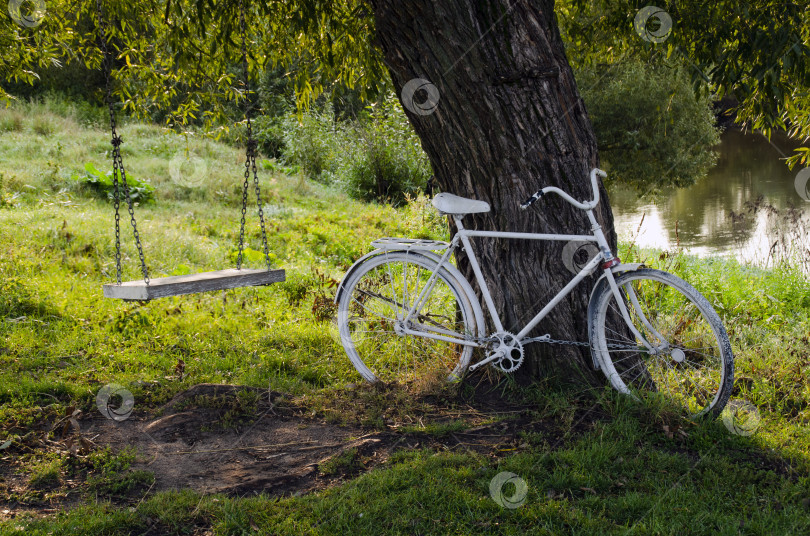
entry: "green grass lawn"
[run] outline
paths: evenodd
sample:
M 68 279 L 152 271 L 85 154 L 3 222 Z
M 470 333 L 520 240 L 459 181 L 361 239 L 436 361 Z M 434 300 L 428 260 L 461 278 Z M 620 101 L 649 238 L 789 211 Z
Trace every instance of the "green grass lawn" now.
M 752 436 L 732 435 L 722 422 L 688 423 L 661 408 L 641 407 L 603 388 L 583 392 L 548 381 L 527 387 L 494 378 L 505 399 L 532 405 L 528 419 L 561 424 L 554 434 L 528 433 L 514 437 L 514 446 L 493 457 L 462 449 L 400 448 L 383 464 L 322 491 L 297 497 L 201 495 L 192 491 L 149 493 L 150 473 L 129 471 L 135 453 L 95 450 L 73 454 L 53 445 L 60 440 L 52 425 L 75 411 L 93 412 L 97 390 L 109 383 L 125 385 L 134 394 L 139 412 L 152 410 L 192 385 L 209 382 L 268 388 L 286 393 L 296 404 L 337 421 L 356 414 L 367 429 L 390 429 L 380 413 L 422 411 L 426 398 L 399 396 L 396 408 L 352 407 L 344 386 L 361 382 L 345 355 L 329 318 L 333 281 L 380 236 L 444 237 L 443 223 L 421 198 L 401 209 L 352 201 L 335 188 L 308 182 L 269 162 L 260 169 L 273 265 L 287 270 L 287 281 L 273 286 L 166 299 L 140 305 L 103 300 L 100 286 L 115 279 L 112 205 L 79 181 L 87 162 L 106 171 L 110 140 L 93 111 L 54 101 L 0 110 L 0 490 L 0 534 L 806 534 L 810 529 L 810 379 L 810 282 L 793 269 L 763 271 L 727 261 L 622 249 L 623 261 L 638 259 L 681 275 L 715 304 L 728 327 L 736 357 L 737 385 L 731 399 L 756 406 L 761 421 Z M 244 158 L 238 149 L 196 136 L 181 138 L 150 125 L 125 124 L 121 129 L 128 172 L 155 187 L 155 202 L 137 207 L 138 224 L 153 277 L 222 269 L 235 264 Z M 440 437 L 465 429 L 443 415 L 396 432 Z M 526 495 L 512 508 L 498 505 L 489 489 L 494 477 L 505 470 L 517 476 L 502 488 L 508 500 L 525 485 Z M 127 217 L 122 218 L 125 280 L 140 277 Z M 263 262 L 253 203 L 249 209 L 248 266 L 261 267 Z

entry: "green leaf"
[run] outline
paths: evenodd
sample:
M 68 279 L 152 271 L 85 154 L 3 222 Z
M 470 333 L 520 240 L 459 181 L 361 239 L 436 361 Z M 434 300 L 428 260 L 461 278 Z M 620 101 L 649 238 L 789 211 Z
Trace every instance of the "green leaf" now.
M 86 163 L 84 167 L 86 171 L 90 174 L 100 178 L 101 177 L 105 175 L 102 172 L 95 168 L 95 166 L 91 163 Z

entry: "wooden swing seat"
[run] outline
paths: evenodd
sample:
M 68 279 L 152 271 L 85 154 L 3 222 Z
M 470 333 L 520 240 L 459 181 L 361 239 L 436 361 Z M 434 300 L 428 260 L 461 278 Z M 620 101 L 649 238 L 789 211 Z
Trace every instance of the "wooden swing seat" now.
M 172 296 L 252 286 L 262 286 L 285 281 L 285 270 L 281 269 L 274 270 L 258 269 L 228 269 L 224 270 L 179 276 L 174 276 L 152 279 L 148 285 L 142 280 L 123 282 L 119 284 L 103 284 L 104 297 L 129 301 L 148 301 L 154 299 Z

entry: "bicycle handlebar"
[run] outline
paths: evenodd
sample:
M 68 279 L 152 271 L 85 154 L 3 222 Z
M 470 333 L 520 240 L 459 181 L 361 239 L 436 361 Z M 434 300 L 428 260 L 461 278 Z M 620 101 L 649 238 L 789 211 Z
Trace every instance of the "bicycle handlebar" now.
M 523 203 L 520 206 L 521 210 L 525 210 L 544 195 L 548 193 L 555 193 L 559 195 L 565 200 L 576 207 L 585 210 L 592 210 L 599 202 L 599 192 L 596 177 L 606 178 L 608 173 L 597 168 L 593 168 L 590 173 L 590 178 L 594 196 L 592 201 L 588 202 L 578 202 L 568 194 L 562 190 L 556 187 L 545 187 L 539 190 Z

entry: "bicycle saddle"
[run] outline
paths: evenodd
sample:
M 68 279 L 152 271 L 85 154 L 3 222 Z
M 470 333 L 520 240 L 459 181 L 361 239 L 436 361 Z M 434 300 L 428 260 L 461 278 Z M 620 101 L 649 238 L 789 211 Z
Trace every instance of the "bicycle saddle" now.
M 433 198 L 432 203 L 434 207 L 442 213 L 447 214 L 454 214 L 459 215 L 477 213 L 485 213 L 490 211 L 490 206 L 487 202 L 465 198 L 447 193 L 439 193 Z

